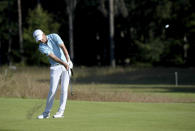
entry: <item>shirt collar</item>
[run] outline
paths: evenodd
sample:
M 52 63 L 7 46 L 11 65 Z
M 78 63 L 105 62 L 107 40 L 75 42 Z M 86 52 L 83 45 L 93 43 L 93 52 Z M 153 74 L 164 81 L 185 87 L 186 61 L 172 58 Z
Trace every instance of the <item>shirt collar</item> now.
M 51 39 L 49 36 L 49 35 L 46 36 L 48 41 L 49 40 Z

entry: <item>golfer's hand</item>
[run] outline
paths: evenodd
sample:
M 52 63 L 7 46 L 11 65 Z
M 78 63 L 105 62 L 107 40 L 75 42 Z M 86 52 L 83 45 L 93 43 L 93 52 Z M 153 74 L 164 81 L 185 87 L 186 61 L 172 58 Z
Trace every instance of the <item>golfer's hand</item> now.
M 64 67 L 67 69 L 65 70 L 69 70 L 69 65 L 65 63 L 64 62 Z
M 67 62 L 69 63 L 66 64 L 68 64 L 70 69 L 73 69 L 73 64 L 71 60 Z

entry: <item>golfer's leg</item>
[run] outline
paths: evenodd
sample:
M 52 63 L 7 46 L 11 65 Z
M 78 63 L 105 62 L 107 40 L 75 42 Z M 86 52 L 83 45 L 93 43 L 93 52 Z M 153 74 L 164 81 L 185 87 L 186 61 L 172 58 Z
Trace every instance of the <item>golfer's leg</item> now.
M 49 91 L 46 105 L 45 112 L 50 112 L 50 111 L 52 107 L 55 95 L 58 85 L 61 73 L 60 75 L 60 71 L 58 66 L 57 66 L 55 67 L 50 68 L 50 89 Z
M 61 111 L 64 112 L 66 104 L 68 93 L 68 89 L 69 81 L 70 77 L 69 76 L 68 71 L 64 70 L 62 73 L 61 80 L 61 91 L 60 102 L 60 106 L 58 110 L 60 113 Z

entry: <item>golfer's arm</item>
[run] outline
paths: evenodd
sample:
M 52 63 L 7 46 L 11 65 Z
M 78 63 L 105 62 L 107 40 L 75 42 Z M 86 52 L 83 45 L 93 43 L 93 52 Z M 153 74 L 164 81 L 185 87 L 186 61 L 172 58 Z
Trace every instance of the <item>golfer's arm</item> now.
M 60 64 L 64 65 L 66 67 L 69 65 L 63 61 L 54 55 L 55 54 L 50 53 L 48 56 L 55 61 Z
M 67 62 L 71 61 L 70 60 L 70 58 L 67 50 L 64 44 L 63 43 L 59 45 L 63 52 L 66 58 Z

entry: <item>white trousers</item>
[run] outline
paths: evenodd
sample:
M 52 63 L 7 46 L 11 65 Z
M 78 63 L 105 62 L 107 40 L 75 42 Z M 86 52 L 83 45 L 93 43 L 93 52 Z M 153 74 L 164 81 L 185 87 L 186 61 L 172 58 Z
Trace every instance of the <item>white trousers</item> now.
M 58 85 L 61 78 L 61 90 L 60 99 L 60 103 L 58 111 L 60 111 L 64 112 L 66 105 L 66 104 L 68 93 L 69 78 L 70 79 L 69 73 L 65 68 L 65 67 L 61 65 L 56 65 L 58 66 L 54 66 L 50 67 L 50 89 L 48 95 L 45 111 L 46 112 L 50 112 L 53 104 L 56 92 L 58 88 Z

